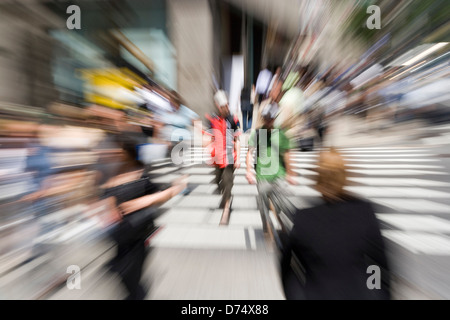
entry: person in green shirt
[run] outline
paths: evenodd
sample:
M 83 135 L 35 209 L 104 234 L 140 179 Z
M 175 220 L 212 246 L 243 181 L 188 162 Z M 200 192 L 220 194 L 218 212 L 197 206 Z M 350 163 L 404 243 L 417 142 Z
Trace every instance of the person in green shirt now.
M 282 211 L 287 217 L 291 219 L 295 208 L 286 196 L 286 182 L 293 185 L 297 184 L 294 178 L 295 174 L 292 169 L 290 157 L 291 155 L 290 151 L 294 145 L 286 135 L 283 129 L 274 128 L 274 122 L 279 110 L 277 103 L 270 103 L 264 109 L 261 114 L 263 118 L 263 125 L 260 129 L 252 131 L 248 144 L 248 151 L 246 161 L 246 179 L 251 184 L 257 184 L 259 196 L 262 203 L 261 214 L 264 232 L 268 232 L 268 227 L 271 222 L 268 218 L 268 212 L 269 208 L 273 209 L 279 221 L 281 222 L 279 215 Z M 256 162 L 253 158 L 253 154 L 256 150 Z

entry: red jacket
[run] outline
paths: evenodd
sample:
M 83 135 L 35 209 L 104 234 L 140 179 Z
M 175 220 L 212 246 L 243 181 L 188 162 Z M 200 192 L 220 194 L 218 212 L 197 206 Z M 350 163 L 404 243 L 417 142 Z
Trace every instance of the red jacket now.
M 239 121 L 237 116 L 230 116 L 226 118 L 220 117 L 216 115 L 206 115 L 206 117 L 210 122 L 210 129 L 205 133 L 214 137 L 213 138 L 212 143 L 207 147 L 211 154 L 211 160 L 210 164 L 223 168 L 230 164 L 234 164 L 237 158 L 237 154 L 235 150 L 235 143 L 234 139 L 241 134 Z

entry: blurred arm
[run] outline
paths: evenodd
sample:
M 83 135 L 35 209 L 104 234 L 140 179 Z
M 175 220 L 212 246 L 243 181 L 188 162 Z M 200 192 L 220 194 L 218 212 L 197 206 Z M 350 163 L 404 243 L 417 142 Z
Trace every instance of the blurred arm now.
M 119 205 L 119 209 L 122 213 L 124 215 L 134 212 L 153 205 L 161 204 L 166 202 L 178 194 L 185 189 L 187 185 L 187 181 L 183 178 L 184 179 L 177 182 L 171 187 L 163 191 L 148 195 L 135 199 L 125 202 Z
M 240 141 L 239 136 L 236 136 L 234 145 L 236 154 L 236 159 L 235 168 L 239 168 L 240 166 Z
M 251 184 L 255 184 L 256 183 L 254 175 L 252 171 L 253 161 L 253 155 L 252 155 L 255 148 L 249 146 L 246 158 L 246 177 L 247 181 Z

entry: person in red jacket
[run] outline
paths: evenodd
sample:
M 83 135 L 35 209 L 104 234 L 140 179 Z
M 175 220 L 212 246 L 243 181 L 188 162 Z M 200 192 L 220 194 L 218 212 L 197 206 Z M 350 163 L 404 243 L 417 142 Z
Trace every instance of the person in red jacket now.
M 237 117 L 230 114 L 227 96 L 224 91 L 220 90 L 215 94 L 214 99 L 217 109 L 217 113 L 206 116 L 210 123 L 211 144 L 209 146 L 211 153 L 211 163 L 215 168 L 215 182 L 218 186 L 218 190 L 223 195 L 220 204 L 220 208 L 224 209 L 220 223 L 222 225 L 227 225 L 229 221 L 229 217 L 231 210 L 231 192 L 234 181 L 234 170 L 240 167 L 240 144 L 239 139 L 240 133 L 240 125 Z

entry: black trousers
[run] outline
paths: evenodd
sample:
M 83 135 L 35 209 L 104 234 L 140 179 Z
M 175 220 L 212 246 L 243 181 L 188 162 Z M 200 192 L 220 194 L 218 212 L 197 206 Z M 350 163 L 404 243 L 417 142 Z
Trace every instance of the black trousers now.
M 128 292 L 127 300 L 143 300 L 147 294 L 146 290 L 141 283 L 141 278 L 144 264 L 146 257 L 146 252 L 145 243 L 142 241 L 138 241 L 134 244 L 120 245 L 118 247 L 118 255 L 120 260 L 121 268 L 118 272 L 124 285 Z
M 143 268 L 148 252 L 145 246 L 145 241 L 147 237 L 154 228 L 154 215 L 155 211 L 151 208 L 147 208 L 128 215 L 121 221 L 111 233 L 111 238 L 117 243 L 117 253 L 110 263 L 111 269 L 119 275 L 128 292 L 127 300 L 142 300 L 146 297 L 147 291 L 141 283 L 141 277 L 143 272 Z
M 215 182 L 218 186 L 218 190 L 223 196 L 220 204 L 220 208 L 224 208 L 226 203 L 231 197 L 231 191 L 233 186 L 234 180 L 234 165 L 232 164 L 222 168 L 216 167 L 215 174 Z

